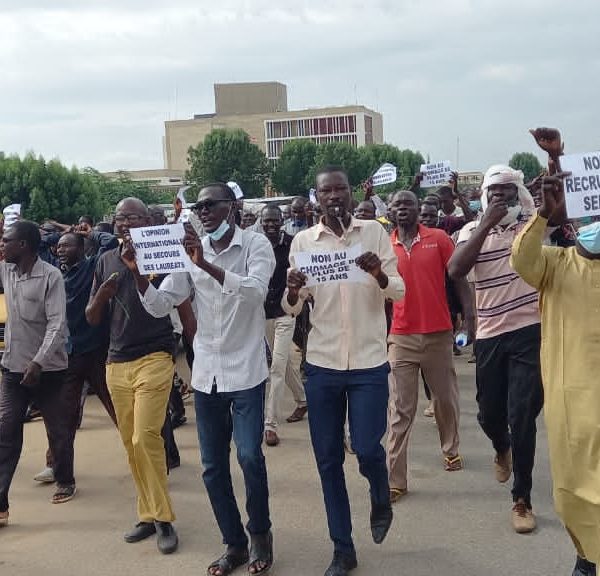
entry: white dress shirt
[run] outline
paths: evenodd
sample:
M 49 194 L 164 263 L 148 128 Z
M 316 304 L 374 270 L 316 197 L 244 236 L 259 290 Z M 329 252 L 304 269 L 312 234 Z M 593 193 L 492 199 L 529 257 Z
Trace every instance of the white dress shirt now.
M 236 227 L 232 241 L 226 249 L 217 254 L 212 247 L 208 236 L 201 239 L 206 261 L 225 270 L 223 286 L 199 267 L 195 267 L 189 274 L 195 288 L 195 305 L 198 323 L 193 345 L 194 361 L 192 372 L 192 387 L 200 392 L 211 393 L 214 384 L 218 392 L 233 392 L 253 388 L 268 378 L 265 341 L 265 317 L 264 304 L 270 279 L 275 267 L 275 258 L 271 244 L 265 236 Z M 188 272 L 171 274 L 165 278 L 157 290 L 151 284 L 140 298 L 147 312 L 158 317 L 168 315 L 174 307 L 180 305 L 189 295 L 189 281 Z
M 292 243 L 290 253 L 290 265 L 295 268 L 294 254 L 300 252 L 327 252 L 341 250 L 360 243 L 364 252 L 373 252 L 380 258 L 383 272 L 388 276 L 388 285 L 382 290 L 374 277 L 369 276 L 366 283 L 327 283 L 301 289 L 299 300 L 294 307 L 287 302 L 287 289 L 282 300 L 282 307 L 288 314 L 299 314 L 304 301 L 311 295 L 315 303 L 310 316 L 312 327 L 308 337 L 307 352 L 307 362 L 317 366 L 341 371 L 378 367 L 387 362 L 387 330 L 385 312 L 385 299 L 398 300 L 404 295 L 404 283 L 397 270 L 397 259 L 386 231 L 379 222 L 352 219 L 349 226 L 342 236 L 338 237 L 335 233 L 321 222 L 309 229 L 296 234 Z

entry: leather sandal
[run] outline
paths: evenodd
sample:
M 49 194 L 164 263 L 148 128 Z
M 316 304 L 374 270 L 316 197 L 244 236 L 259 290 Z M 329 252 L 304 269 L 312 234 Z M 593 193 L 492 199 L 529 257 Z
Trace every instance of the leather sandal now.
M 258 535 L 251 535 L 251 545 L 248 569 L 248 573 L 252 575 L 265 574 L 269 572 L 273 563 L 273 540 L 271 531 L 266 532 L 266 533 Z M 265 564 L 261 569 L 258 564 Z
M 247 549 L 242 549 L 228 548 L 226 552 L 221 557 L 210 564 L 207 570 L 207 576 L 226 576 L 239 567 L 247 563 L 249 558 L 249 554 Z

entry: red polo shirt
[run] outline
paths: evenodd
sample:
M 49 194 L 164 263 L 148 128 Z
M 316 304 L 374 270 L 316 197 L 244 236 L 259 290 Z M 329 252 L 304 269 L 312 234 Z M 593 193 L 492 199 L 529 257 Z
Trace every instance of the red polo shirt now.
M 391 334 L 423 334 L 453 330 L 446 296 L 445 283 L 446 266 L 454 250 L 454 243 L 444 231 L 419 225 L 418 233 L 409 252 L 398 240 L 396 228 L 392 233 L 391 239 L 398 261 L 398 270 L 405 283 L 405 296 L 394 304 Z

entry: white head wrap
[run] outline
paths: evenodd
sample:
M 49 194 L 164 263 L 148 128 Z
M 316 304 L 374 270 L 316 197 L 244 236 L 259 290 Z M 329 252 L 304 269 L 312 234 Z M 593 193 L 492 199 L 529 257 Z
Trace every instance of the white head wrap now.
M 489 187 L 495 184 L 513 184 L 517 186 L 518 192 L 518 198 L 524 212 L 531 213 L 535 211 L 535 206 L 533 198 L 527 189 L 524 184 L 524 176 L 522 171 L 513 169 L 508 166 L 502 165 L 494 165 L 489 168 L 485 174 L 482 186 L 482 194 L 481 199 L 482 209 L 485 211 L 488 205 L 488 195 Z

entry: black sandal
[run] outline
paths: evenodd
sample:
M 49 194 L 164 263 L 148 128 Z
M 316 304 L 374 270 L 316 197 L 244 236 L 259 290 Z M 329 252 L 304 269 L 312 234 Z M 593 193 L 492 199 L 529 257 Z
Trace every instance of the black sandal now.
M 273 539 L 271 531 L 266 532 L 266 533 L 258 535 L 251 535 L 251 545 L 249 562 L 248 567 L 248 573 L 253 576 L 261 574 L 265 574 L 269 572 L 273 563 Z M 263 568 L 257 568 L 259 563 L 265 564 Z M 256 570 L 252 572 L 251 568 L 256 568 Z
M 228 548 L 226 552 L 218 559 L 209 565 L 207 572 L 207 576 L 226 576 L 239 567 L 247 563 L 249 558 L 249 554 L 247 549 L 242 549 Z M 219 571 L 217 575 L 210 570 L 218 569 Z

